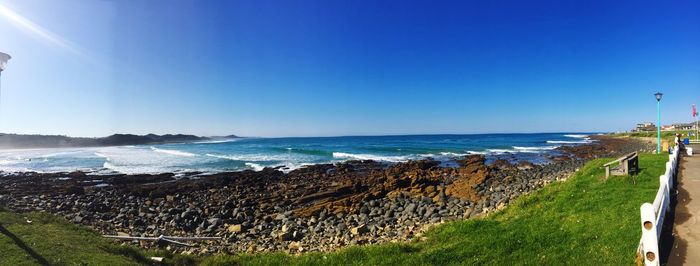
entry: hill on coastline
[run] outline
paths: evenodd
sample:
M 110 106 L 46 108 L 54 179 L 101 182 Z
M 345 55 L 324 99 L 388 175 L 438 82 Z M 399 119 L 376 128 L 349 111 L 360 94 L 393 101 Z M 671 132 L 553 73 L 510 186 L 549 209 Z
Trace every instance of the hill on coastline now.
M 0 149 L 44 148 L 81 147 L 98 147 L 109 146 L 132 145 L 164 144 L 167 143 L 180 143 L 215 140 L 221 140 L 239 138 L 238 136 L 234 135 L 211 137 L 205 137 L 192 135 L 178 134 L 167 134 L 163 135 L 149 134 L 145 135 L 123 134 L 115 134 L 105 137 L 96 138 L 74 137 L 59 135 L 40 135 L 18 134 L 8 134 L 0 133 Z

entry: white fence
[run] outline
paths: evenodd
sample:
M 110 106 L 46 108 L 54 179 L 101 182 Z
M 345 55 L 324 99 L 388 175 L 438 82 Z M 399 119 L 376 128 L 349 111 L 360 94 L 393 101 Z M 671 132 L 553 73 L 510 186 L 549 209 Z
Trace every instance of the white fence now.
M 664 174 L 660 176 L 660 185 L 655 198 L 652 204 L 648 203 L 642 204 L 640 208 L 642 237 L 641 238 L 639 247 L 637 252 L 643 257 L 645 265 L 660 265 L 659 259 L 659 247 L 658 245 L 666 215 L 670 210 L 670 203 L 671 199 L 670 194 L 674 187 L 673 181 L 677 174 L 680 151 L 676 146 L 669 156 L 669 160 L 666 164 L 666 170 Z

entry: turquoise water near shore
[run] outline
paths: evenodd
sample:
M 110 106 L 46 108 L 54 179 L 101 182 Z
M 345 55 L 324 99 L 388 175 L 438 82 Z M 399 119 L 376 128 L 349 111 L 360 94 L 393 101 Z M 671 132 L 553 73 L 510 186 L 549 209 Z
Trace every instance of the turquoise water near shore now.
M 35 171 L 42 172 L 58 172 L 78 170 L 100 173 L 138 173 L 187 172 L 194 171 L 211 172 L 232 171 L 249 169 L 258 171 L 264 167 L 281 167 L 286 171 L 313 164 L 339 162 L 349 160 L 374 160 L 390 163 L 430 157 L 450 165 L 455 158 L 473 154 L 485 154 L 490 161 L 501 157 L 512 161 L 526 160 L 538 163 L 546 162 L 548 156 L 556 153 L 555 149 L 562 145 L 578 145 L 592 142 L 588 137 L 591 133 L 543 133 L 541 134 L 494 134 L 446 135 L 367 136 L 333 137 L 275 138 L 245 138 L 211 142 L 133 146 L 18 150 L 8 150 L 0 151 L 0 171 L 9 172 Z

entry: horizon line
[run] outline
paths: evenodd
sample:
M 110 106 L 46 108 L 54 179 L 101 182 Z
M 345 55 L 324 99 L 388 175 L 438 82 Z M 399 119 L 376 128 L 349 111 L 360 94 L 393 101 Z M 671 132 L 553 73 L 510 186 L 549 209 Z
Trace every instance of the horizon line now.
M 336 138 L 359 137 L 384 137 L 407 136 L 439 136 L 452 135 L 456 136 L 465 135 L 501 135 L 518 134 L 522 135 L 531 134 L 600 134 L 616 132 L 619 131 L 564 131 L 518 132 L 512 131 L 514 132 L 484 132 L 478 133 L 474 132 L 470 133 L 414 133 L 398 134 L 394 133 L 382 134 L 360 134 L 338 135 L 325 135 L 287 136 L 246 136 L 234 134 L 220 135 L 204 135 L 181 133 L 161 133 L 163 134 L 153 133 L 140 134 L 132 133 L 115 133 L 104 136 L 72 136 L 68 134 L 52 134 L 30 133 L 10 133 L 0 132 L 0 135 L 24 135 L 47 136 L 60 136 L 74 138 L 103 138 L 115 135 L 135 135 L 140 136 L 153 135 L 157 135 L 161 136 L 166 135 L 188 135 L 200 137 L 224 137 L 233 135 L 239 138 Z

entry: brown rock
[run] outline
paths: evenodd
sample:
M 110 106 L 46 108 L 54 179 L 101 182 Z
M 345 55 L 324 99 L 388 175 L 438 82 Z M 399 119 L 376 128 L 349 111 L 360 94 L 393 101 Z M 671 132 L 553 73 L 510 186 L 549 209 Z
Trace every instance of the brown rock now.
M 304 250 L 302 246 L 299 242 L 295 241 L 293 241 L 289 243 L 288 248 L 289 250 L 301 252 Z
M 361 226 L 355 227 L 351 229 L 351 234 L 356 235 L 362 235 L 368 232 L 370 232 L 365 224 L 362 224 Z
M 228 231 L 231 233 L 238 233 L 242 231 L 242 225 L 240 224 L 235 224 L 228 227 Z

